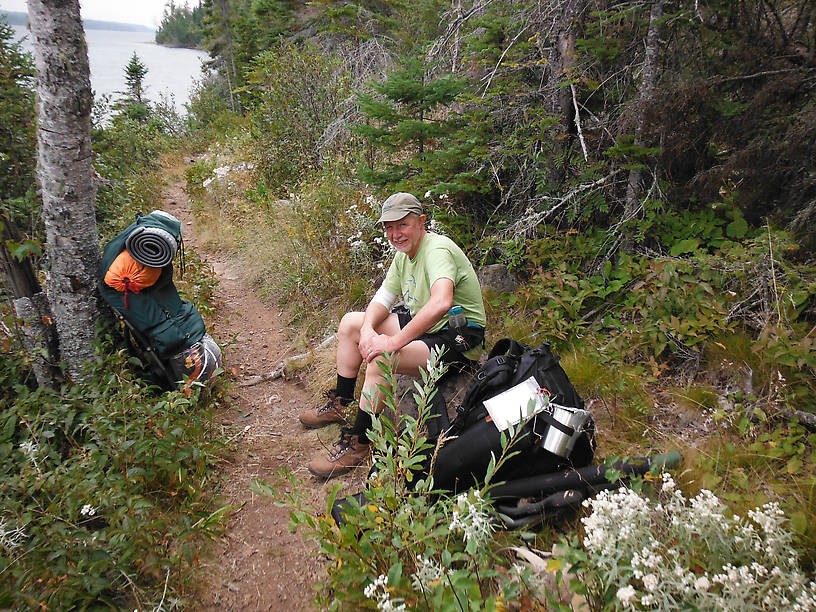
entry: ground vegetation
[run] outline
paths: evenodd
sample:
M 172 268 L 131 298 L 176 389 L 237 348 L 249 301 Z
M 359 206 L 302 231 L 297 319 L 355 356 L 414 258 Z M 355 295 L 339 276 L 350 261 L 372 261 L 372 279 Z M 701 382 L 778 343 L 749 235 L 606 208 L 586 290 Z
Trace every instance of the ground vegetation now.
M 221 443 L 211 415 L 223 392 L 217 388 L 162 393 L 151 378 L 147 365 L 125 349 L 120 329 L 104 316 L 95 318 L 89 347 L 92 357 L 81 380 L 65 381 L 54 387 L 38 384 L 31 371 L 38 357 L 23 344 L 24 329 L 10 307 L 14 293 L 5 266 L 0 291 L 0 387 L 0 607 L 11 609 L 176 609 L 190 588 L 190 570 L 201 541 L 219 533 L 226 510 L 215 506 L 207 488 Z M 94 210 L 101 244 L 132 222 L 135 213 L 156 209 L 162 185 L 159 173 L 163 156 L 181 146 L 188 125 L 168 106 L 126 97 L 96 105 L 92 129 L 94 184 L 97 191 Z M 35 182 L 33 60 L 12 42 L 8 31 L 0 26 L 2 68 L 2 160 L 15 170 L 2 185 L 2 211 L 12 219 L 20 233 L 16 240 L 2 239 L 7 256 L 28 261 L 40 280 L 41 253 L 49 254 L 43 223 L 39 219 L 42 204 Z M 206 316 L 212 311 L 213 272 L 188 250 L 183 278 L 176 283 Z
M 428 205 L 433 229 L 455 238 L 477 264 L 502 263 L 521 281 L 512 293 L 488 292 L 489 342 L 508 335 L 531 344 L 549 340 L 598 421 L 599 461 L 680 449 L 685 469 L 673 477 L 651 474 L 619 498 L 603 498 L 584 510 L 584 519 L 512 534 L 496 531 L 487 488 L 451 500 L 430 495 L 414 469 L 431 452 L 416 421 L 404 420 L 405 429 L 374 421 L 381 458 L 370 486 L 372 503 L 356 507 L 342 530 L 301 501 L 297 479 L 282 488 L 255 484 L 292 506 L 294 525 L 310 530 L 335 563 L 318 595 L 320 607 L 388 609 L 542 609 L 569 605 L 551 596 L 559 577 L 595 609 L 654 608 L 681 592 L 690 605 L 717 600 L 733 576 L 806 598 L 816 556 L 814 416 L 816 273 L 813 257 L 816 16 L 808 3 L 774 0 L 757 4 L 652 0 L 619 4 L 582 0 L 547 2 L 400 0 L 320 1 L 304 9 L 292 3 L 208 0 L 203 3 L 204 44 L 212 55 L 212 71 L 192 98 L 185 123 L 156 107 L 145 122 L 121 115 L 95 132 L 96 168 L 111 182 L 99 188 L 98 211 L 102 235 L 116 227 L 116 215 L 151 201 L 156 185 L 130 167 L 154 168 L 167 134 L 197 128 L 190 145 L 220 153 L 191 163 L 185 174 L 203 239 L 242 258 L 259 292 L 279 305 L 303 349 L 324 340 L 345 310 L 364 307 L 385 272 L 391 253 L 375 221 L 379 202 L 395 189 L 410 189 Z M 77 441 L 40 454 L 45 440 L 74 440 L 73 424 L 34 439 L 18 418 L 8 418 L 6 449 L 18 467 L 12 478 L 36 477 L 52 457 L 100 457 Z M 125 601 L 127 588 L 102 571 L 112 591 L 65 590 L 76 576 L 68 571 L 28 584 L 23 550 L 12 546 L 13 603 L 46 584 L 51 598 Z M 185 586 L 163 552 L 150 567 L 115 565 L 137 585 L 130 596 L 148 600 L 168 578 L 182 595 Z M 203 507 L 192 492 L 172 494 L 186 480 L 158 469 L 147 478 L 153 508 Z M 672 537 L 689 545 L 675 547 L 679 572 L 670 580 L 625 546 Z M 604 535 L 620 549 L 593 539 L 612 505 L 620 512 L 641 512 L 640 530 L 611 529 Z M 45 504 L 39 499 L 4 514 L 12 539 Z M 309 371 L 315 387 L 327 386 L 333 367 L 328 361 Z M 685 504 L 704 506 L 706 524 L 686 524 Z M 203 482 L 209 471 L 186 456 L 173 459 Z M 85 518 L 100 502 L 90 500 L 59 511 Z M 172 396 L 169 416 L 187 411 L 186 398 Z M 655 516 L 680 516 L 670 535 Z M 745 550 L 749 517 L 758 551 Z M 155 428 L 149 401 L 138 421 Z M 33 393 L 22 365 L 12 377 Z M 219 515 L 202 515 L 201 525 L 216 526 Z M 53 415 L 33 430 L 52 432 Z M 530 552 L 554 551 L 536 562 Z M 188 440 L 174 450 L 200 448 Z
M 187 177 L 201 216 L 212 220 L 212 238 L 251 259 L 259 289 L 284 307 L 302 338 L 325 336 L 345 309 L 363 306 L 380 281 L 390 253 L 374 223 L 377 202 L 396 189 L 408 189 L 428 203 L 435 228 L 461 243 L 475 262 L 504 264 L 521 282 L 517 291 L 489 296 L 490 339 L 509 335 L 533 343 L 551 340 L 583 396 L 594 399 L 602 459 L 681 449 L 686 468 L 676 481 L 688 500 L 709 489 L 741 517 L 778 502 L 805 569 L 816 559 L 813 492 L 814 328 L 816 321 L 816 267 L 810 254 L 813 215 L 815 20 L 807 4 L 782 0 L 757 5 L 659 0 L 620 4 L 573 0 L 546 2 L 448 2 L 324 2 L 294 15 L 298 30 L 248 61 L 235 56 L 246 123 L 226 140 L 240 159 L 259 162 L 256 180 L 240 185 L 208 182 L 214 167 L 192 167 Z M 405 559 L 392 558 L 371 579 L 370 606 L 405 604 Z M 595 607 L 649 604 L 620 587 L 646 594 L 643 576 L 584 576 L 611 582 L 589 594 Z M 307 127 L 297 127 L 311 152 L 288 156 L 264 139 L 264 132 L 289 128 L 276 101 L 286 99 L 293 116 L 311 117 Z M 327 81 L 290 79 L 283 89 L 276 67 L 307 53 Z M 339 568 L 325 601 L 359 597 L 344 589 Z M 555 538 L 548 530 L 526 536 L 540 549 L 549 549 Z M 322 542 L 347 562 L 323 524 L 316 527 Z M 499 587 L 488 579 L 479 586 L 481 596 Z M 229 64 L 227 55 L 214 49 L 215 60 Z

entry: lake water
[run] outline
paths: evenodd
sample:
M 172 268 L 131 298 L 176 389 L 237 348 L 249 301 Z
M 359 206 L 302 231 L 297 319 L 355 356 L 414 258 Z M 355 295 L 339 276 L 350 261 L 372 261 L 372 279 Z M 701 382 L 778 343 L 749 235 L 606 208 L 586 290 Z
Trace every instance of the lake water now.
M 147 97 L 153 101 L 159 101 L 161 94 L 172 96 L 177 110 L 185 113 L 184 104 L 188 101 L 191 87 L 195 81 L 200 79 L 202 62 L 208 58 L 208 54 L 198 50 L 169 48 L 155 44 L 153 32 L 135 32 L 86 29 L 92 88 L 96 96 L 108 94 L 116 98 L 125 88 L 125 68 L 134 51 L 148 70 L 144 80 Z M 23 46 L 27 51 L 32 51 L 29 33 L 24 26 L 12 26 L 17 40 L 24 37 Z

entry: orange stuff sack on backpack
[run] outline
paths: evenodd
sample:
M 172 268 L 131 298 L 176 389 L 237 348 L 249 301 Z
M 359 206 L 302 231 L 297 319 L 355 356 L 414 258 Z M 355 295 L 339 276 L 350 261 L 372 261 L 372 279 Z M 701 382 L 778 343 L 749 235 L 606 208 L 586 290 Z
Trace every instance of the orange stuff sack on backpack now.
M 138 293 L 142 290 L 155 284 L 161 275 L 162 269 L 146 266 L 134 260 L 127 250 L 123 250 L 114 260 L 105 275 L 104 282 L 113 289 L 124 293 L 124 306 L 128 309 L 128 292 Z

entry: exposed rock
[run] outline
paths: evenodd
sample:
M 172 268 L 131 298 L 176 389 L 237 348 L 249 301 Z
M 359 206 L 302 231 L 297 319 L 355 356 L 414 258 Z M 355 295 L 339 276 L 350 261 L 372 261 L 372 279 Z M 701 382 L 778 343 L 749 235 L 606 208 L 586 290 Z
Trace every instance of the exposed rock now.
M 441 392 L 446 401 L 450 422 L 456 417 L 456 410 L 472 377 L 472 372 L 467 371 L 462 373 L 449 376 L 441 385 Z M 400 399 L 400 409 L 403 413 L 417 418 L 418 410 L 417 405 L 412 395 L 417 392 L 414 383 L 418 381 L 421 385 L 421 379 L 406 375 L 398 375 L 398 392 Z M 389 419 L 394 416 L 389 414 Z
M 497 293 L 512 292 L 518 287 L 518 281 L 505 265 L 501 264 L 491 264 L 483 267 L 476 272 L 483 289 L 488 289 Z

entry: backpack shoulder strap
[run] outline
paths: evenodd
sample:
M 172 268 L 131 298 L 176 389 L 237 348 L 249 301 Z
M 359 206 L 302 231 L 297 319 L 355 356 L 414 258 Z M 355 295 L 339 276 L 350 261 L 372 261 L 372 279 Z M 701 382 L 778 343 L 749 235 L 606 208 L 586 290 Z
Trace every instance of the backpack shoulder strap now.
M 465 391 L 461 404 L 457 408 L 457 416 L 454 423 L 459 433 L 464 428 L 474 412 L 479 413 L 483 407 L 479 407 L 479 402 L 495 389 L 503 389 L 512 377 L 516 366 L 516 360 L 505 355 L 500 354 L 489 358 L 473 377 Z

